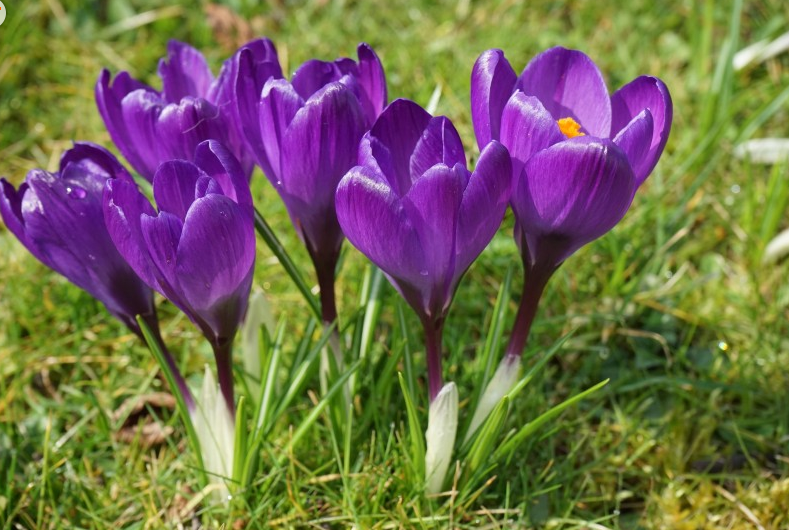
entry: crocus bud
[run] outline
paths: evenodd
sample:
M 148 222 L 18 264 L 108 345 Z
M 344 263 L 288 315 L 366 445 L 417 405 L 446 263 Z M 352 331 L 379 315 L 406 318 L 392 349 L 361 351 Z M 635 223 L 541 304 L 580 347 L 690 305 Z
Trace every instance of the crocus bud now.
M 431 403 L 429 409 L 428 426 L 425 434 L 426 440 L 425 467 L 426 490 L 428 494 L 435 494 L 441 492 L 446 474 L 452 459 L 452 454 L 455 441 L 458 423 L 458 391 L 453 381 L 443 387 Z
M 235 446 L 235 420 L 228 405 L 219 391 L 213 372 L 206 366 L 201 391 L 198 397 L 196 410 L 191 411 L 191 420 L 200 445 L 203 463 L 211 484 L 215 485 L 215 496 L 220 502 L 228 503 L 230 496 L 228 486 L 229 481 L 232 477 Z
M 105 182 L 118 179 L 131 179 L 127 171 L 109 151 L 95 144 L 80 142 L 61 156 L 59 172 L 51 173 L 37 169 L 29 172 L 23 184 L 16 190 L 4 179 L 0 179 L 0 213 L 7 227 L 36 258 L 103 303 L 110 312 L 136 334 L 142 336 L 134 316 L 141 315 L 158 331 L 152 291 L 140 278 L 117 250 L 104 224 L 102 198 Z
M 143 177 L 150 181 L 160 164 L 171 159 L 191 159 L 199 142 L 211 139 L 225 144 L 240 162 L 248 180 L 255 163 L 249 154 L 237 123 L 235 107 L 231 98 L 238 73 L 238 53 L 226 61 L 218 77 L 214 78 L 202 54 L 197 50 L 181 42 L 169 41 L 168 46 L 168 57 L 160 60 L 158 72 L 163 84 L 162 92 L 132 78 L 127 72 L 121 72 L 112 79 L 109 70 L 103 70 L 95 86 L 95 95 L 98 108 L 113 141 L 129 162 Z M 273 44 L 267 39 L 260 39 L 245 46 L 254 51 L 257 59 L 265 63 L 271 75 L 281 77 L 281 72 Z

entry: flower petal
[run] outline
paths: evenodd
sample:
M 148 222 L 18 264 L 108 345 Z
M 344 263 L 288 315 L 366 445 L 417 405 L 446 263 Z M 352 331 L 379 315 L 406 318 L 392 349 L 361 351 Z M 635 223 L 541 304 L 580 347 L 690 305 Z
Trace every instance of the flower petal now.
M 569 117 L 580 123 L 584 130 L 593 136 L 604 138 L 608 138 L 611 131 L 611 103 L 603 77 L 596 65 L 588 56 L 579 51 L 556 47 L 541 53 L 531 60 L 519 78 L 517 86 L 528 95 L 536 96 L 556 120 Z
M 464 192 L 470 176 L 465 167 L 458 165 L 452 168 L 442 165 L 436 165 L 423 174 L 414 184 L 402 201 L 404 208 L 418 236 L 424 258 L 424 269 L 417 272 L 433 285 L 430 290 L 427 315 L 435 317 L 441 315 L 448 307 L 454 290 L 456 242 L 456 237 L 458 230 L 458 218 Z
M 165 106 L 159 95 L 153 92 L 144 90 L 135 90 L 123 98 L 122 105 L 122 117 L 128 137 L 128 143 L 115 143 L 134 168 L 147 180 L 152 181 L 155 172 L 159 164 L 163 159 L 161 142 L 157 132 L 157 125 L 160 116 Z
M 631 122 L 620 131 L 613 140 L 626 154 L 636 177 L 637 188 L 642 183 L 651 170 L 650 164 L 654 165 L 655 161 L 651 158 L 650 143 L 653 137 L 653 119 L 649 109 L 644 109 L 640 114 L 633 118 Z
M 183 222 L 191 205 L 195 200 L 197 180 L 207 175 L 193 163 L 183 160 L 172 160 L 163 163 L 155 173 L 153 186 L 154 198 L 160 211 L 168 212 Z
M 512 167 L 507 149 L 499 142 L 493 141 L 484 148 L 464 192 L 458 217 L 456 254 L 457 258 L 455 274 L 458 278 L 464 272 L 486 247 L 500 226 L 510 200 L 512 183 Z
M 535 262 L 548 261 L 547 265 L 558 265 L 583 245 L 603 235 L 619 222 L 628 209 L 634 195 L 635 179 L 625 154 L 609 140 L 602 140 L 591 137 L 576 137 L 539 152 L 529 159 L 514 191 L 512 203 L 517 222 L 528 243 L 531 259 Z
M 257 153 L 258 159 L 267 178 L 275 185 L 283 179 L 283 170 L 281 162 L 281 152 L 284 141 L 285 132 L 299 110 L 304 106 L 304 102 L 287 80 L 271 79 L 264 85 L 259 104 L 258 124 L 261 137 L 261 144 L 262 152 Z
M 208 140 L 199 144 L 195 152 L 195 164 L 220 185 L 224 194 L 239 204 L 251 207 L 253 204 L 251 192 L 243 170 L 238 161 L 221 143 L 213 140 Z
M 647 76 L 640 76 L 614 93 L 611 99 L 612 109 L 612 136 L 616 135 L 645 109 L 649 109 L 653 120 L 652 136 L 648 153 L 639 165 L 634 169 L 640 185 L 649 175 L 654 168 L 665 146 L 669 135 L 673 117 L 673 104 L 668 89 L 660 79 Z
M 387 103 L 387 90 L 385 73 L 380 60 L 372 47 L 365 43 L 360 43 L 357 48 L 358 61 L 358 79 L 361 90 L 360 100 L 366 119 L 366 129 L 371 128 L 377 117 L 381 114 Z
M 363 117 L 358 101 L 351 91 L 340 83 L 332 83 L 317 93 L 296 114 L 285 132 L 282 142 L 282 163 L 281 186 L 289 194 L 300 198 L 314 207 L 320 209 L 333 205 L 334 195 L 340 179 L 354 164 L 358 147 L 363 131 Z
M 158 121 L 158 139 L 161 143 L 163 150 L 159 163 L 173 159 L 193 160 L 195 150 L 198 144 L 206 140 L 213 139 L 227 144 L 227 127 L 218 108 L 202 98 L 185 97 L 177 104 L 167 105 L 162 111 Z
M 177 250 L 177 275 L 179 279 L 179 286 L 184 298 L 195 312 L 205 321 L 219 338 L 232 338 L 231 332 L 235 331 L 244 314 L 251 284 L 255 253 L 255 238 L 251 212 L 245 211 L 229 198 L 221 195 L 207 195 L 195 201 L 186 217 Z
M 334 62 L 323 61 L 316 59 L 311 59 L 299 66 L 292 77 L 291 82 L 294 89 L 302 99 L 307 100 L 326 85 L 330 83 L 338 81 L 344 74 Z
M 453 167 L 457 164 L 466 166 L 465 154 L 461 140 L 453 124 L 448 118 L 443 116 L 432 118 L 425 129 L 415 147 L 410 162 L 410 173 L 412 181 L 416 180 L 429 169 L 438 163 L 449 167 Z
M 119 178 L 108 181 L 104 190 L 103 205 L 105 223 L 109 234 L 118 251 L 142 280 L 154 289 L 161 293 L 162 289 L 157 279 L 157 275 L 154 271 L 142 232 L 141 221 L 142 215 L 154 217 L 156 213 L 149 201 L 140 191 L 137 186 L 131 178 Z
M 512 158 L 512 170 L 514 176 L 519 176 L 525 163 L 533 154 L 565 139 L 556 122 L 536 97 L 529 96 L 518 90 L 509 100 L 504 108 L 501 123 L 501 143 L 505 145 L 509 151 Z
M 6 227 L 37 259 L 46 265 L 50 266 L 47 259 L 36 247 L 26 234 L 22 212 L 22 205 L 23 197 L 28 193 L 29 187 L 26 183 L 21 184 L 17 190 L 4 178 L 0 178 L 0 214 Z
M 514 89 L 517 78 L 514 71 L 505 57 L 503 51 L 495 48 L 482 53 L 477 60 L 472 71 L 471 82 L 471 109 L 473 125 L 479 149 L 482 150 L 492 139 L 499 140 L 500 125 L 504 108 Z
M 178 243 L 183 229 L 183 222 L 174 215 L 168 212 L 160 212 L 155 217 L 143 213 L 140 217 L 140 227 L 144 249 L 148 255 L 152 273 L 158 286 L 157 290 L 191 317 L 192 317 L 189 305 L 181 295 L 182 291 L 179 286 L 179 279 L 176 272 Z
M 183 97 L 206 97 L 214 78 L 212 73 L 206 62 L 202 53 L 187 44 L 174 40 L 170 40 L 167 45 L 168 57 L 160 60 L 158 70 L 159 75 L 163 82 L 163 96 L 168 103 L 179 103 Z
M 395 279 L 409 281 L 423 281 L 418 272 L 425 269 L 422 253 L 418 238 L 397 194 L 393 192 L 384 176 L 369 168 L 357 166 L 350 170 L 340 182 L 336 195 L 336 209 L 339 222 L 345 235 L 351 243 L 381 269 Z
M 431 115 L 420 106 L 412 101 L 404 99 L 397 99 L 388 106 L 376 121 L 369 134 L 369 142 L 360 149 L 360 157 L 364 155 L 366 165 L 368 159 L 373 159 L 389 182 L 393 190 L 401 197 L 407 193 L 412 184 L 411 167 L 411 159 L 417 144 L 432 119 Z

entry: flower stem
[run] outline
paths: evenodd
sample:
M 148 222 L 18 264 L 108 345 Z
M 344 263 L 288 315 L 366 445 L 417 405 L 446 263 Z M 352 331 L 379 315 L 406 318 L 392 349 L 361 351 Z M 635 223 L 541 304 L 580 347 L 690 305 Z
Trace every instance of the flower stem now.
M 429 400 L 431 404 L 443 387 L 443 380 L 441 363 L 442 357 L 441 349 L 443 332 L 444 319 L 440 318 L 435 320 L 426 319 L 423 323 L 425 337 L 428 377 Z
M 521 357 L 529 336 L 530 330 L 537 312 L 541 296 L 548 281 L 556 268 L 547 269 L 525 266 L 528 272 L 525 278 L 520 305 L 516 317 L 514 326 L 507 347 L 504 361 L 513 362 Z
M 153 339 L 161 352 L 163 358 L 171 373 L 177 388 L 171 389 L 181 394 L 189 412 L 195 410 L 195 404 L 194 399 L 183 376 L 180 371 L 172 355 L 167 348 L 161 335 L 158 320 L 155 315 L 156 314 L 140 315 L 149 328 Z M 141 330 L 139 335 L 143 336 Z
M 214 353 L 217 370 L 217 377 L 220 389 L 230 412 L 233 417 L 235 414 L 235 407 L 233 381 L 232 362 L 232 341 L 219 341 L 213 344 Z

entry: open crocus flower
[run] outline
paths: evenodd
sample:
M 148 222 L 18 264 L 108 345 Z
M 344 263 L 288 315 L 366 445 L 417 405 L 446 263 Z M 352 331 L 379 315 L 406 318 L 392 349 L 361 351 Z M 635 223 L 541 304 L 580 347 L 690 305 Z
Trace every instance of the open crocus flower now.
M 631 203 L 635 191 L 655 167 L 668 138 L 672 117 L 672 104 L 666 85 L 655 77 L 641 76 L 609 96 L 603 77 L 591 59 L 582 52 L 556 47 L 537 55 L 518 78 L 500 49 L 483 52 L 473 67 L 471 95 L 473 124 L 479 145 L 483 146 L 491 139 L 499 139 L 511 152 L 515 182 L 512 203 L 518 225 L 524 258 L 530 267 L 555 268 L 580 247 L 606 233 L 621 219 Z
M 240 162 L 248 179 L 255 164 L 237 127 L 233 89 L 238 71 L 238 53 L 225 62 L 218 77 L 214 78 L 202 54 L 197 50 L 181 42 L 170 41 L 168 45 L 168 57 L 160 61 L 158 72 L 163 84 L 161 92 L 133 78 L 126 72 L 120 72 L 113 81 L 108 70 L 103 70 L 96 84 L 95 93 L 97 105 L 113 141 L 129 162 L 145 178 L 151 181 L 158 166 L 165 161 L 175 159 L 191 160 L 198 143 L 209 139 L 218 140 L 229 148 Z M 244 46 L 254 56 L 259 69 L 275 77 L 282 77 L 274 45 L 267 39 L 259 39 Z
M 473 431 L 516 379 L 521 355 L 544 288 L 553 272 L 578 249 L 608 232 L 624 217 L 637 190 L 654 168 L 666 144 L 672 121 L 672 102 L 666 85 L 656 77 L 640 76 L 610 96 L 600 71 L 588 56 L 579 51 L 556 47 L 537 55 L 518 78 L 501 50 L 488 50 L 479 57 L 472 72 L 471 89 L 472 118 L 478 143 L 483 147 L 491 138 L 500 140 L 511 153 L 514 182 L 511 203 L 516 217 L 516 236 L 527 276 L 519 309 L 504 359 L 481 401 L 488 404 L 476 413 L 469 433 Z
M 207 141 L 197 145 L 193 163 L 182 160 L 167 161 L 160 166 L 153 179 L 153 194 L 158 207 L 158 213 L 129 177 L 108 182 L 104 197 L 104 214 L 109 234 L 120 252 L 135 271 L 147 284 L 173 302 L 197 325 L 212 345 L 216 359 L 220 387 L 229 406 L 233 405 L 232 388 L 231 351 L 232 341 L 246 310 L 252 279 L 255 256 L 255 243 L 252 200 L 248 184 L 239 163 L 228 150 L 216 141 Z
M 157 326 L 152 291 L 139 277 L 118 252 L 104 226 L 102 199 L 105 182 L 111 179 L 130 178 L 127 171 L 109 151 L 97 145 L 85 142 L 76 144 L 61 156 L 59 172 L 51 173 L 38 169 L 29 172 L 23 184 L 16 190 L 4 179 L 0 179 L 0 212 L 7 227 L 36 258 L 103 303 L 109 311 L 137 335 L 142 335 L 134 316 L 141 315 L 152 325 Z
M 346 58 L 331 62 L 312 60 L 305 63 L 296 70 L 291 82 L 262 74 L 252 54 L 241 49 L 236 89 L 239 119 L 249 146 L 262 169 L 284 201 L 294 227 L 307 248 L 317 272 L 324 321 L 329 323 L 335 320 L 334 273 L 343 237 L 337 221 L 334 202 L 337 185 L 342 176 L 354 165 L 359 141 L 386 104 L 386 85 L 382 65 L 371 47 L 362 43 L 358 48 L 359 63 Z
M 510 196 L 511 176 L 510 156 L 499 142 L 493 141 L 484 149 L 473 174 L 467 170 L 462 143 L 452 123 L 445 117 L 433 117 L 414 102 L 399 99 L 386 108 L 359 146 L 359 163 L 341 181 L 337 191 L 336 204 L 339 223 L 350 242 L 386 273 L 390 281 L 415 311 L 424 325 L 428 347 L 428 365 L 431 402 L 441 389 L 440 336 L 443 323 L 458 283 L 466 270 L 486 246 L 500 225 Z

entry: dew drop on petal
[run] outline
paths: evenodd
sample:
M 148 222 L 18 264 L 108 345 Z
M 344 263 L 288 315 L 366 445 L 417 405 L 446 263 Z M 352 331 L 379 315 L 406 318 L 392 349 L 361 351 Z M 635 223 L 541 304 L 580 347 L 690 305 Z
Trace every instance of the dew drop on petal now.
M 87 193 L 83 188 L 76 186 L 67 186 L 66 190 L 69 196 L 76 199 L 82 199 L 86 197 Z
M 421 270 L 419 275 L 426 276 L 428 275 L 428 271 L 426 270 Z

